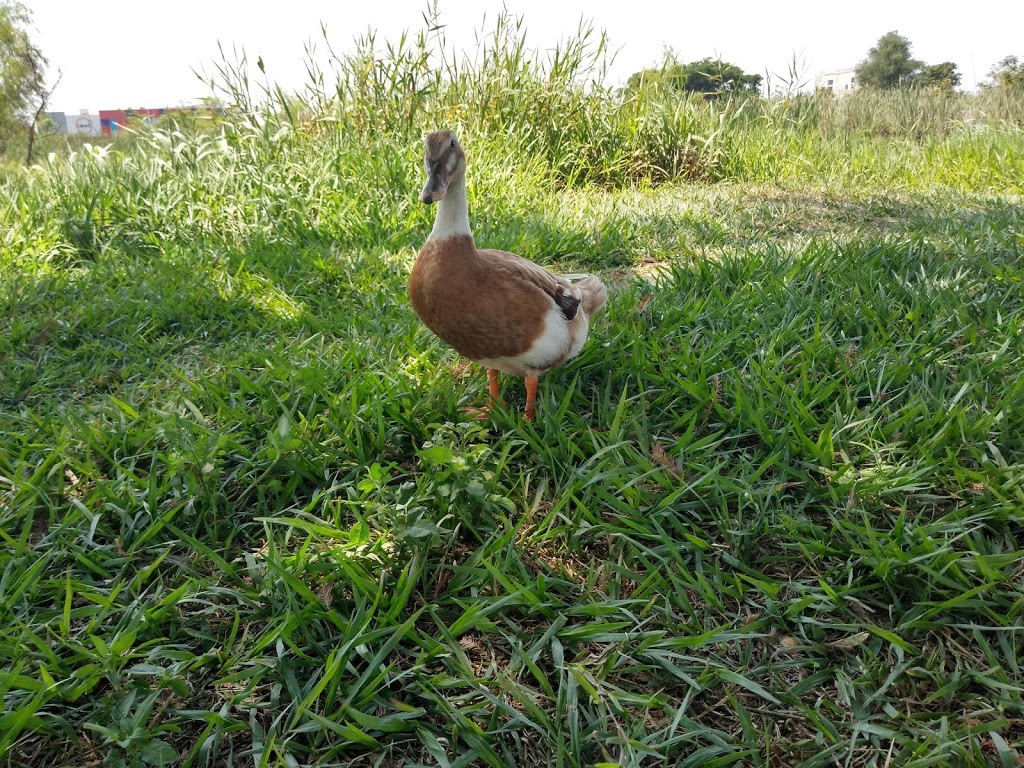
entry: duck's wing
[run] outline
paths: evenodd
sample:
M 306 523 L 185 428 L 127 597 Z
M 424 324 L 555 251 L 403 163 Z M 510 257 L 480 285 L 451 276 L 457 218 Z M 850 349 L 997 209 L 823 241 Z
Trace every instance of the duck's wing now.
M 548 295 L 561 312 L 567 322 L 572 320 L 576 315 L 583 300 L 583 292 L 565 277 L 554 273 L 535 263 L 510 252 L 491 249 L 479 249 L 479 253 L 487 260 L 487 266 L 500 279 L 526 282 L 538 288 Z

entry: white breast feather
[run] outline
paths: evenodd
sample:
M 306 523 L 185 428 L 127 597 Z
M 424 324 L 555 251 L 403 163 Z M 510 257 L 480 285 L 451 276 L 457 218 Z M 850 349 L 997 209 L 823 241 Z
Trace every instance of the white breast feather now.
M 508 357 L 477 360 L 481 365 L 499 370 L 511 375 L 519 376 L 536 375 L 543 372 L 564 358 L 572 345 L 572 341 L 568 324 L 558 307 L 552 303 L 552 307 L 545 316 L 545 324 L 541 334 L 527 351 L 516 357 Z
M 533 368 L 543 369 L 562 359 L 570 348 L 571 339 L 567 322 L 559 307 L 553 305 L 545 317 L 545 322 L 543 331 L 530 348 L 521 358 L 525 364 Z

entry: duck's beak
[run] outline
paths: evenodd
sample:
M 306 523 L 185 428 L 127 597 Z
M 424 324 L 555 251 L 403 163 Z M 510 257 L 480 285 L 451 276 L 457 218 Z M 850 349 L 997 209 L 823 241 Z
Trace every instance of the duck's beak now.
M 449 177 L 443 167 L 437 167 L 429 173 L 426 183 L 419 197 L 420 201 L 428 205 L 442 200 L 445 196 L 449 181 Z

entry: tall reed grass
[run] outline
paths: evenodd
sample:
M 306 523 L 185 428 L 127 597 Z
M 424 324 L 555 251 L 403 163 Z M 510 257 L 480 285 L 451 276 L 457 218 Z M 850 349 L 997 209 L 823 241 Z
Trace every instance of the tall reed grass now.
M 994 162 L 969 174 L 990 186 L 1019 187 L 1024 169 L 1019 160 L 1024 114 L 1024 94 L 991 89 L 977 95 L 920 90 L 886 92 L 860 91 L 842 99 L 825 92 L 776 100 L 746 95 L 713 101 L 648 85 L 635 92 L 611 87 L 607 81 L 611 56 L 607 38 L 586 23 L 546 56 L 530 48 L 523 20 L 506 13 L 499 16 L 473 53 L 459 53 L 444 38 L 444 27 L 435 9 L 417 35 L 381 43 L 371 33 L 357 40 L 354 53 L 337 55 L 324 35 L 330 58 L 325 71 L 309 56 L 309 80 L 301 94 L 288 94 L 265 82 L 254 97 L 244 58 L 223 62 L 209 80 L 210 87 L 239 109 L 247 121 L 272 133 L 283 126 L 308 134 L 337 133 L 363 145 L 381 143 L 380 151 L 391 151 L 442 124 L 469 134 L 471 145 L 491 155 L 540 158 L 555 182 L 568 186 L 591 184 L 609 186 L 675 180 L 721 181 L 858 181 L 867 172 L 892 174 L 886 181 L 903 185 L 950 177 L 946 147 L 958 148 L 966 136 L 980 136 L 991 157 L 1017 157 L 1018 162 Z M 880 151 L 879 139 L 891 140 L 885 155 L 904 155 L 903 160 L 841 170 L 853 142 Z
M 353 53 L 337 54 L 324 34 L 330 55 L 322 68 L 310 54 L 307 83 L 300 93 L 286 93 L 265 74 L 255 77 L 244 53 L 225 54 L 206 82 L 227 107 L 223 117 L 205 127 L 168 125 L 138 132 L 108 147 L 80 146 L 70 155 L 43 160 L 29 175 L 4 173 L 0 246 L 12 254 L 30 240 L 57 259 L 89 258 L 115 238 L 131 238 L 136 251 L 158 250 L 162 238 L 177 236 L 251 241 L 253 237 L 295 239 L 327 234 L 354 248 L 402 247 L 423 215 L 406 193 L 417 185 L 421 134 L 442 126 L 458 129 L 472 156 L 475 193 L 483 205 L 528 210 L 539 189 L 595 185 L 608 188 L 682 181 L 829 186 L 881 185 L 891 189 L 927 188 L 937 184 L 971 190 L 1019 193 L 1024 187 L 1024 96 L 992 91 L 977 96 L 920 91 L 855 93 L 843 99 L 820 94 L 773 100 L 748 96 L 712 101 L 651 87 L 627 93 L 608 86 L 609 47 L 606 37 L 585 24 L 548 55 L 531 50 L 522 18 L 500 15 L 473 54 L 457 53 L 445 38 L 437 13 L 425 16 L 421 32 L 381 43 L 371 33 L 359 39 Z

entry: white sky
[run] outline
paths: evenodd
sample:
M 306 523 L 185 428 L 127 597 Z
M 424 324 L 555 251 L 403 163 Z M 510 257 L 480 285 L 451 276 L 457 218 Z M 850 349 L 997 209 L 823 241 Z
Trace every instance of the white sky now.
M 1024 57 L 1024 3 L 1019 0 L 975 0 L 969 3 L 935 0 L 862 0 L 850 3 L 793 2 L 769 4 L 752 0 L 734 0 L 728 3 L 655 0 L 560 2 L 553 0 L 440 0 L 441 18 L 449 43 L 473 49 L 478 31 L 490 29 L 502 6 L 523 17 L 531 47 L 546 50 L 577 29 L 581 17 L 607 32 L 617 56 L 611 71 L 611 85 L 621 84 L 633 71 L 658 64 L 667 45 L 673 48 L 684 62 L 718 55 L 752 73 L 785 73 L 794 52 L 805 62 L 808 79 L 818 72 L 857 64 L 882 34 L 894 29 L 911 39 L 914 56 L 930 64 L 952 59 L 959 65 L 965 88 L 974 88 L 995 62 L 1010 54 Z M 262 55 L 269 76 L 287 90 L 300 88 L 305 79 L 304 43 L 321 40 L 320 23 L 324 22 L 335 51 L 350 51 L 353 39 L 372 27 L 381 39 L 396 40 L 403 29 L 418 31 L 427 0 L 372 0 L 368 2 L 293 0 L 275 3 L 264 0 L 100 0 L 25 0 L 34 15 L 36 41 L 51 62 L 51 74 L 62 68 L 65 76 L 51 102 L 51 110 L 68 111 L 172 106 L 196 101 L 209 93 L 192 72 L 219 60 L 218 41 L 229 51 L 233 45 L 245 48 L 251 61 Z

